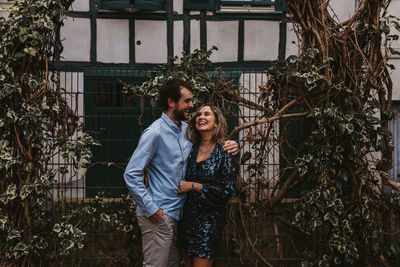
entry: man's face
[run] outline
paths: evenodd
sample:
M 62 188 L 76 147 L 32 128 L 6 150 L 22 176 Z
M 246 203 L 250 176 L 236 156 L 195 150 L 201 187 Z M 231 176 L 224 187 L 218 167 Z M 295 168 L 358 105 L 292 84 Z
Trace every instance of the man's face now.
M 180 94 L 181 96 L 177 103 L 175 103 L 175 107 L 173 111 L 173 114 L 176 119 L 180 121 L 187 120 L 189 117 L 190 110 L 194 107 L 193 102 L 193 96 L 192 92 L 185 87 L 181 87 Z

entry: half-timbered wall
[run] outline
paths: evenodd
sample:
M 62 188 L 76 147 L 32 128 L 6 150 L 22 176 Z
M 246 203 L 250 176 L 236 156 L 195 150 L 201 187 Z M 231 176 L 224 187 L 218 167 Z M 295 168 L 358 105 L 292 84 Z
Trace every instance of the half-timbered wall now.
M 282 59 L 297 53 L 297 37 L 294 33 L 280 0 L 267 2 L 277 5 L 265 6 L 249 5 L 243 1 L 224 1 L 208 2 L 216 5 L 211 12 L 206 8 L 194 5 L 188 0 L 165 0 L 162 10 L 152 11 L 136 8 L 133 0 L 128 8 L 110 10 L 96 5 L 104 0 L 75 0 L 60 33 L 63 41 L 64 50 L 57 58 L 56 66 L 62 73 L 62 82 L 66 89 L 68 99 L 81 117 L 83 122 L 93 106 L 87 101 L 87 97 L 97 93 L 93 91 L 93 86 L 99 88 L 96 80 L 111 84 L 121 77 L 131 81 L 138 80 L 133 71 L 151 70 L 175 56 L 180 56 L 182 52 L 189 53 L 197 48 L 217 46 L 218 50 L 211 57 L 212 62 L 230 71 L 238 71 L 242 73 L 238 79 L 242 95 L 251 98 L 256 96 L 259 84 L 266 82 L 266 78 L 261 71 L 270 65 L 273 60 Z M 352 15 L 358 4 L 359 0 L 331 0 L 332 13 L 340 21 L 344 21 Z M 400 102 L 400 57 L 392 56 L 389 62 L 398 68 L 392 72 L 393 86 L 393 99 Z M 277 151 L 271 151 L 265 176 L 270 178 L 272 186 L 279 171 L 279 156 Z M 60 178 L 63 182 L 76 185 L 80 190 L 75 190 L 74 196 L 80 197 L 84 195 L 85 180 L 81 177 L 69 178 Z M 241 112 L 243 117 L 238 120 L 255 118 L 259 116 L 253 111 L 244 108 Z M 400 0 L 394 0 L 389 11 L 395 15 L 400 15 Z M 108 116 L 115 117 L 117 113 L 113 111 L 107 115 L 95 115 L 98 121 L 107 120 Z M 391 122 L 391 129 L 399 129 L 399 120 Z M 6 0 L 0 0 L 0 8 L 8 5 Z M 400 40 L 391 45 L 400 50 Z M 7 11 L 0 11 L 0 16 L 7 16 Z M 114 95 L 117 89 L 114 84 L 111 90 Z M 132 152 L 136 141 L 132 140 Z M 245 147 L 243 152 L 252 150 Z M 399 153 L 398 147 L 395 153 Z M 394 139 L 400 138 L 395 135 Z

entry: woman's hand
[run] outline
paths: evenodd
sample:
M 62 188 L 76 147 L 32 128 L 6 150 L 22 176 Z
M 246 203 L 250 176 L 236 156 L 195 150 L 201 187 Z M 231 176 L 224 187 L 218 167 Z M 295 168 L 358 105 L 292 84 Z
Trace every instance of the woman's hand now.
M 178 193 L 182 193 L 191 191 L 192 189 L 192 182 L 185 181 L 181 181 L 179 185 L 178 192 Z
M 227 153 L 232 155 L 233 156 L 237 154 L 239 149 L 238 143 L 232 140 L 227 140 L 226 142 L 225 140 L 224 147 L 224 151 L 228 152 Z

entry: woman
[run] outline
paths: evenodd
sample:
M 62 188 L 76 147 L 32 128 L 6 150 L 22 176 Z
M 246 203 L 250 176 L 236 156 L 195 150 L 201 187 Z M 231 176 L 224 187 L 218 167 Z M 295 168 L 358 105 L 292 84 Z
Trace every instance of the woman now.
M 236 160 L 230 155 L 223 151 L 223 144 L 227 129 L 227 124 L 225 119 L 221 112 L 217 107 L 210 105 L 202 105 L 189 122 L 187 132 L 188 139 L 193 142 L 193 147 L 189 156 L 187 166 L 185 180 L 180 182 L 178 193 L 188 192 L 183 211 L 183 216 L 180 221 L 179 230 L 179 243 L 183 250 L 185 266 L 188 267 L 212 266 L 220 241 L 226 218 L 226 206 L 235 189 L 235 183 L 237 168 Z

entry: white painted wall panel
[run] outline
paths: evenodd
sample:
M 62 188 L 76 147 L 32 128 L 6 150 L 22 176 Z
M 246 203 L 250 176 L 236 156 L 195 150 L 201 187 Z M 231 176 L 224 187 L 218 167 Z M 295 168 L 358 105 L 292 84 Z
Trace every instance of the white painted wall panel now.
M 266 147 L 270 148 L 269 152 L 265 154 L 266 164 L 262 174 L 258 175 L 258 179 L 262 180 L 265 184 L 269 184 L 269 188 L 274 188 L 279 180 L 279 150 L 275 141 L 277 136 L 279 136 L 279 122 L 275 121 L 272 125 L 275 131 L 268 131 L 268 125 L 264 124 L 258 125 L 239 132 L 239 140 L 244 141 L 241 145 L 241 153 L 249 152 L 253 155 L 246 164 L 256 164 L 256 150 L 259 149 L 259 144 L 254 147 L 250 145 L 252 140 L 259 138 L 268 136 L 269 140 Z M 257 103 L 260 91 L 259 86 L 267 82 L 267 76 L 262 73 L 243 73 L 239 79 L 240 87 L 240 95 L 244 98 Z M 251 120 L 264 118 L 263 113 L 246 107 L 240 107 L 239 123 L 243 123 L 248 122 L 250 117 Z M 251 179 L 250 173 L 245 166 L 241 171 L 242 176 L 248 183 L 255 183 L 256 181 Z M 267 195 L 272 191 L 269 189 L 265 189 L 263 193 Z M 250 195 L 251 198 L 255 196 Z
M 167 63 L 167 28 L 166 21 L 157 21 L 139 20 L 135 20 L 135 51 L 136 63 Z M 140 44 L 137 42 L 140 41 Z
M 328 3 L 330 3 L 332 16 L 335 16 L 336 19 L 341 22 L 348 20 L 354 13 L 355 11 L 356 4 L 355 0 L 332 0 Z
M 207 48 L 211 48 L 213 46 L 217 46 L 219 51 L 216 51 L 211 55 L 210 60 L 213 62 L 226 62 L 237 61 L 238 57 L 238 21 L 207 21 Z
M 393 90 L 392 99 L 395 100 L 399 100 L 400 102 L 400 59 L 393 59 L 389 60 L 389 63 L 394 65 L 396 68 L 391 74 L 391 76 L 393 84 Z
M 177 13 L 178 14 L 183 14 L 183 0 L 173 0 L 173 11 Z
M 244 21 L 244 60 L 274 60 L 278 58 L 279 46 L 279 22 L 271 21 L 258 21 L 253 20 L 249 21 Z
M 97 49 L 97 61 L 107 63 L 129 63 L 129 20 L 103 19 L 97 19 L 97 43 L 96 41 Z
M 298 42 L 297 37 L 294 31 L 292 23 L 288 23 L 287 26 L 286 48 L 286 58 L 291 55 L 297 55 L 298 53 Z
M 190 35 L 190 50 L 192 53 L 195 49 L 199 49 L 200 47 L 200 21 L 198 20 L 191 20 L 190 23 L 190 30 L 191 28 Z
M 7 10 L 3 10 L 5 9 L 11 4 L 6 0 L 0 0 L 0 17 L 2 17 L 7 18 L 9 13 Z
M 391 75 L 393 83 L 393 96 L 392 96 L 394 100 L 400 100 L 400 57 L 398 56 L 394 56 L 394 57 L 390 59 L 389 63 L 393 64 L 396 68 L 392 73 Z M 400 0 L 393 0 L 390 5 L 389 8 L 389 15 L 400 16 Z M 399 40 L 392 42 L 391 46 L 398 51 L 400 51 L 400 40 Z M 395 30 L 396 29 L 391 29 L 391 34 L 400 34 L 400 33 Z
M 70 8 L 71 11 L 81 11 L 86 12 L 84 11 L 89 11 L 89 1 L 91 0 L 74 0 Z
M 68 17 L 64 22 L 64 26 L 62 27 L 60 33 L 62 42 L 64 49 L 61 55 L 61 61 L 90 61 L 90 20 L 85 18 L 76 18 Z
M 400 17 L 400 0 L 392 0 L 388 10 L 388 14 L 391 15 L 398 17 Z M 391 45 L 392 47 L 399 51 L 400 51 L 400 39 L 396 41 L 394 41 Z M 399 35 L 400 33 L 393 28 L 391 30 L 391 34 L 395 34 Z
M 398 103 L 397 103 L 392 106 L 392 110 L 395 114 L 395 115 L 394 119 L 389 122 L 389 127 L 388 127 L 392 134 L 392 137 L 394 149 L 392 156 L 393 156 L 392 161 L 393 159 L 393 167 L 390 172 L 391 177 L 392 177 L 394 181 L 400 182 L 400 132 L 400 104 Z
M 174 34 L 173 32 L 174 40 L 174 56 L 182 57 L 183 47 L 183 21 L 174 21 Z
M 58 154 L 55 154 L 52 159 L 51 163 L 54 164 L 58 167 L 65 166 L 69 173 L 63 174 L 58 173 L 55 178 L 57 179 L 57 186 L 54 186 L 49 192 L 54 200 L 58 200 L 66 197 L 71 198 L 85 198 L 85 177 L 75 173 L 74 169 Z M 84 77 L 83 72 L 60 72 L 60 86 L 65 89 L 65 99 L 73 111 L 78 115 L 80 119 L 79 123 L 83 123 L 84 109 L 83 93 L 84 91 Z M 79 136 L 77 132 L 72 138 L 76 138 Z

